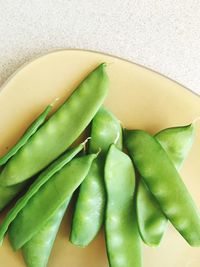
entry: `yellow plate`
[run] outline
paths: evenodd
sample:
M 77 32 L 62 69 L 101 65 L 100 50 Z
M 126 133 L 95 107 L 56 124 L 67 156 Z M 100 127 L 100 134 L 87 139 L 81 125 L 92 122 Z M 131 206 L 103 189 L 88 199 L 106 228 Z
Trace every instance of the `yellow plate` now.
M 93 52 L 76 50 L 61 50 L 43 56 L 33 61 L 16 72 L 2 88 L 0 95 L 0 155 L 4 154 L 16 141 L 27 127 L 46 106 L 57 98 L 60 99 L 55 103 L 55 107 L 64 101 L 84 76 L 101 62 L 108 62 L 107 70 L 110 78 L 110 90 L 105 104 L 121 121 L 124 126 L 130 128 L 141 128 L 153 133 L 166 127 L 186 124 L 191 122 L 200 115 L 200 98 L 179 84 L 161 75 L 143 67 L 121 59 L 106 55 Z M 68 242 L 68 235 L 70 227 L 70 217 L 64 219 L 51 255 L 48 267 L 108 267 L 105 250 L 104 238 L 102 232 L 88 248 L 83 249 L 75 247 Z M 159 249 L 144 247 L 144 267 L 200 267 L 200 256 L 199 249 L 189 247 L 180 235 L 170 226 Z M 185 163 L 181 172 L 183 179 L 200 209 L 200 127 L 197 127 L 196 140 L 191 152 Z M 0 250 L 0 266 L 7 267 L 25 267 L 21 254 L 13 252 L 6 240 Z

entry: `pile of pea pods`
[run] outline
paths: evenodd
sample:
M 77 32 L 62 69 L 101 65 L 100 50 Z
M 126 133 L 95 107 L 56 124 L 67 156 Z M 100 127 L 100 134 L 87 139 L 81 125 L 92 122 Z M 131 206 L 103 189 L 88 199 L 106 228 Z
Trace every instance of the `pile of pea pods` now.
M 5 235 L 8 231 L 10 243 L 15 251 L 21 248 L 27 267 L 46 267 L 60 225 L 74 192 L 79 189 L 72 220 L 72 225 L 69 239 L 72 244 L 82 247 L 89 246 L 104 225 L 107 254 L 110 267 L 142 267 L 142 256 L 141 241 L 150 246 L 159 246 L 169 220 L 190 246 L 200 246 L 200 215 L 193 200 L 180 176 L 179 171 L 192 146 L 194 139 L 194 124 L 164 129 L 153 136 L 142 130 L 129 130 L 123 129 L 118 119 L 102 105 L 108 92 L 108 77 L 106 73 L 106 64 L 101 64 L 84 79 L 72 94 L 50 118 L 46 119 L 51 109 L 51 105 L 36 119 L 13 148 L 0 158 L 0 210 L 2 210 L 23 190 L 24 194 L 18 199 L 6 215 L 0 226 L 0 240 L 2 244 Z M 71 146 L 90 123 L 90 139 L 76 146 Z M 135 168 L 138 174 L 136 178 Z

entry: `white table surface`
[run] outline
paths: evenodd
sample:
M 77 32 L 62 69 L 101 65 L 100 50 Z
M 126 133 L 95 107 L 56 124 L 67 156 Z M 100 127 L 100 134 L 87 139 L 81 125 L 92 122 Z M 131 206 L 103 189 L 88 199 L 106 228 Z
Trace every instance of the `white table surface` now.
M 17 67 L 33 58 L 37 55 L 59 48 L 78 48 L 96 50 L 119 56 L 144 65 L 156 70 L 176 80 L 196 92 L 200 94 L 200 0 L 194 0 L 93 0 L 0 0 L 0 84 L 2 84 L 6 79 Z

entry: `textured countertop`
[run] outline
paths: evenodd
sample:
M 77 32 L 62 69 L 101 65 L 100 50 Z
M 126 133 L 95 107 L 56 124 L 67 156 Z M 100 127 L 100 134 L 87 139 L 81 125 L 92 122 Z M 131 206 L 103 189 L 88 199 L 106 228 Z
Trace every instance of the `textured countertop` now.
M 57 0 L 0 0 L 0 84 L 2 84 L 11 73 L 22 64 L 32 59 L 37 55 L 59 48 L 80 48 L 100 51 L 119 56 L 144 65 L 156 70 L 176 80 L 196 92 L 200 94 L 200 0 L 192 0 L 188 1 L 184 0 L 154 0 L 150 1 L 142 0 Z

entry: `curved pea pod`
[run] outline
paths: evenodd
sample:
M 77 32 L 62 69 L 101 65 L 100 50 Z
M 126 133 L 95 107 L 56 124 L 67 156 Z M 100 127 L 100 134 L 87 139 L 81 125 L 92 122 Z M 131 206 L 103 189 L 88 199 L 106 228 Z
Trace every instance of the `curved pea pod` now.
M 135 173 L 131 159 L 124 153 L 119 150 L 113 145 L 112 145 L 107 155 L 105 167 L 105 182 L 107 194 L 107 201 L 105 225 L 107 251 L 110 267 L 141 267 L 141 244 L 137 223 L 134 200 L 135 182 Z
M 82 150 L 85 142 L 74 148 L 73 148 L 65 153 L 48 167 L 47 169 L 43 171 L 30 187 L 28 191 L 19 199 L 15 205 L 8 213 L 4 219 L 0 227 L 0 243 L 2 243 L 4 236 L 5 235 L 7 231 L 9 226 L 16 217 L 21 210 L 26 206 L 28 202 L 37 192 L 50 178 L 60 170 L 77 154 Z
M 155 246 L 159 245 L 166 230 L 167 224 L 167 219 L 160 208 L 155 198 L 149 190 L 145 184 L 142 179 L 140 179 L 137 192 L 137 196 L 136 200 L 137 204 L 137 209 L 138 223 L 141 236 L 143 240 L 146 244 L 151 246 Z M 190 150 L 194 140 L 194 128 L 192 124 L 184 126 L 174 127 L 165 129 L 156 134 L 155 137 L 157 139 L 168 155 L 176 168 L 179 170 L 188 154 L 189 150 Z
M 47 106 L 47 107 L 43 112 L 31 125 L 26 131 L 22 137 L 13 148 L 0 158 L 0 165 L 2 165 L 6 163 L 20 148 L 24 146 L 24 145 L 28 140 L 38 129 L 44 122 L 52 107 L 51 106 Z M 0 186 L 0 211 L 7 206 L 12 199 L 19 194 L 19 192 L 28 184 L 24 182 L 21 183 L 16 185 L 6 187 L 2 186 Z
M 50 105 L 46 107 L 46 108 L 39 116 L 30 126 L 26 131 L 19 141 L 7 152 L 4 156 L 0 157 L 0 165 L 4 165 L 10 158 L 18 152 L 20 148 L 22 148 L 29 139 L 38 129 L 44 122 L 50 112 L 52 108 L 52 106 Z
M 86 156 L 76 158 L 72 160 L 66 165 L 41 187 L 39 191 L 31 198 L 24 208 L 20 211 L 15 219 L 10 226 L 9 230 L 9 234 L 10 240 L 12 245 L 15 250 L 20 248 L 42 229 L 42 228 L 55 213 L 57 209 L 63 205 L 67 198 L 71 197 L 73 193 L 82 182 L 85 178 L 91 166 L 92 162 L 96 156 L 96 154 L 91 154 Z
M 70 197 L 55 213 L 48 221 L 38 233 L 33 236 L 33 238 L 28 241 L 22 248 L 23 256 L 26 263 L 27 267 L 46 267 L 48 262 L 49 257 L 59 228 L 61 222 L 70 200 Z
M 175 167 L 165 151 L 156 139 L 144 131 L 140 130 L 134 130 L 132 131 L 125 131 L 125 142 L 129 152 L 140 174 L 148 187 L 158 202 L 163 212 L 174 226 L 191 246 L 200 246 L 200 216 L 192 198 Z
M 95 238 L 99 231 L 103 223 L 105 208 L 106 195 L 104 181 L 104 167 L 105 157 L 110 145 L 115 142 L 117 147 L 122 148 L 122 132 L 120 123 L 115 116 L 104 108 L 101 108 L 94 118 L 92 122 L 91 136 L 91 140 L 89 148 L 89 153 L 100 151 L 97 159 L 95 159 L 87 176 L 80 188 L 78 199 L 76 203 L 75 212 L 73 217 L 72 228 L 70 237 L 70 241 L 74 244 L 82 247 L 86 246 Z
M 101 64 L 85 78 L 77 88 L 67 100 L 52 116 L 28 141 L 10 160 L 3 170 L 0 176 L 0 184 L 4 186 L 8 186 L 16 184 L 28 179 L 37 173 L 45 167 L 62 153 L 75 141 L 90 122 L 102 104 L 108 91 L 108 78 L 105 69 L 105 64 Z

